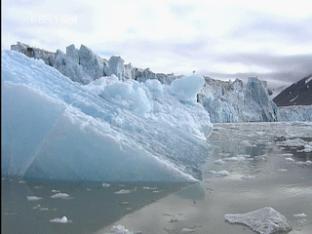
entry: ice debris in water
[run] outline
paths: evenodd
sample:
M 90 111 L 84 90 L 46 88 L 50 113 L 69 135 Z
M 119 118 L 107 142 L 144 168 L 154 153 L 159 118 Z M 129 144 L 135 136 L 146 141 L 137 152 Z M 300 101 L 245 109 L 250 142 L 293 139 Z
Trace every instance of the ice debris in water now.
M 307 217 L 305 213 L 300 213 L 292 215 L 296 218 L 303 218 Z
M 43 199 L 41 197 L 35 196 L 27 196 L 27 200 L 30 201 L 37 201 Z
M 108 234 L 135 234 L 134 232 L 130 231 L 124 227 L 125 226 L 118 224 L 120 225 L 113 226 Z
M 214 163 L 220 165 L 224 164 L 225 163 L 224 160 L 220 159 L 216 160 L 215 159 Z
M 287 172 L 288 170 L 289 169 L 281 168 L 277 170 L 280 172 Z
M 102 183 L 102 187 L 107 188 L 111 186 L 110 184 L 106 183 Z
M 66 193 L 65 193 L 56 193 L 52 195 L 51 198 L 58 199 L 56 198 L 65 199 L 70 197 L 70 195 Z
M 194 228 L 182 228 L 181 233 L 192 233 L 196 232 L 196 229 Z
M 210 173 L 216 176 L 220 176 L 220 177 L 224 176 L 228 176 L 231 174 L 226 170 L 221 170 L 219 171 L 211 170 Z
M 61 223 L 62 224 L 71 223 L 71 219 L 70 221 L 66 216 L 64 216 L 60 218 L 55 218 L 50 220 L 50 222 L 55 223 Z
M 292 162 L 296 161 L 292 158 L 288 157 L 284 159 L 291 162 Z
M 303 149 L 297 151 L 300 152 L 312 152 L 312 142 L 308 143 L 310 144 L 305 144 Z
M 308 161 L 300 161 L 294 162 L 298 165 L 306 165 L 307 166 L 312 165 L 312 161 L 310 160 L 306 160 Z
M 122 189 L 113 193 L 118 194 L 127 194 L 131 192 L 131 191 L 126 189 Z
M 237 156 L 235 157 L 231 157 L 225 158 L 222 160 L 227 161 L 243 161 L 247 158 L 244 156 Z
M 242 180 L 251 180 L 256 178 L 256 176 L 252 175 L 244 175 L 240 177 Z
M 227 222 L 234 224 L 243 224 L 247 226 L 254 231 L 261 234 L 270 234 L 284 232 L 290 232 L 292 229 L 288 223 L 286 217 L 284 216 L 274 209 L 270 207 L 265 207 L 257 210 L 241 214 L 225 214 L 224 217 Z

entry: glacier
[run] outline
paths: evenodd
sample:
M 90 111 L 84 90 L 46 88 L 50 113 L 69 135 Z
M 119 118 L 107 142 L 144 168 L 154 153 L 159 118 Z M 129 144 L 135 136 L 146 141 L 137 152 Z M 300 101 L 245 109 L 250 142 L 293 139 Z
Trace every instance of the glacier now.
M 172 74 L 154 73 L 149 68 L 143 69 L 137 68 L 132 66 L 131 63 L 125 65 L 125 61 L 119 56 L 111 56 L 108 60 L 97 55 L 90 49 L 82 44 L 78 50 L 73 44 L 66 47 L 66 51 L 65 53 L 60 50 L 58 50 L 54 53 L 42 49 L 36 48 L 20 42 L 16 44 L 11 46 L 11 50 L 17 51 L 24 54 L 29 57 L 43 60 L 46 64 L 55 68 L 61 72 L 64 75 L 77 82 L 85 84 L 104 76 L 116 75 L 118 78 L 123 80 L 128 79 L 133 79 L 142 82 L 152 79 L 156 79 L 165 84 L 169 84 L 174 80 L 182 77 Z
M 292 106 L 281 106 L 279 107 L 280 117 L 280 121 L 312 121 L 312 105 L 294 105 Z
M 254 77 L 248 78 L 248 81 L 245 85 L 242 80 L 237 79 L 234 81 L 223 81 L 215 80 L 205 76 L 205 84 L 198 95 L 198 100 L 210 114 L 211 121 L 215 123 L 230 122 L 269 122 L 278 121 L 279 117 L 279 113 L 278 108 L 274 102 L 270 99 L 266 83 Z
M 47 65 L 46 61 L 30 58 L 21 53 L 14 51 L 3 51 L 2 58 L 2 91 L 3 95 L 2 112 L 2 175 L 19 176 L 27 178 L 78 181 L 192 181 L 201 177 L 199 167 L 200 163 L 207 157 L 208 146 L 206 140 L 210 133 L 212 127 L 208 113 L 196 100 L 196 94 L 202 87 L 204 81 L 202 77 L 198 76 L 183 77 L 175 81 L 170 85 L 163 84 L 157 79 L 141 82 L 131 79 L 122 80 L 114 75 L 88 80 L 91 72 L 75 65 L 74 73 L 78 70 L 88 75 L 80 78 L 86 78 L 86 82 L 78 83 L 65 76 L 53 67 Z M 69 48 L 68 54 L 77 60 L 77 54 L 73 48 Z M 99 65 L 99 59 L 95 58 L 92 62 Z M 101 76 L 97 72 L 92 75 Z M 60 57 L 65 56 L 58 52 Z

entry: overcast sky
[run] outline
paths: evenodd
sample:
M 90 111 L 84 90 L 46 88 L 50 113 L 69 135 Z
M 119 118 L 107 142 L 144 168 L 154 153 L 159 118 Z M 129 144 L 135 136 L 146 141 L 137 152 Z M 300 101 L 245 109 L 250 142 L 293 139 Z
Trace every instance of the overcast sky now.
M 251 74 L 270 81 L 274 85 L 286 84 L 297 80 L 312 72 L 312 0 L 216 0 L 212 1 L 204 0 L 153 0 L 77 0 L 73 1 L 57 0 L 4 0 L 2 8 L 2 48 L 7 48 L 18 40 L 37 47 L 54 51 L 59 48 L 64 51 L 66 46 L 73 43 L 78 47 L 83 43 L 99 54 L 107 58 L 112 55 L 119 55 L 136 67 L 147 67 L 156 72 L 183 74 L 188 74 L 195 70 L 201 74 L 224 79 L 240 77 L 244 78 Z

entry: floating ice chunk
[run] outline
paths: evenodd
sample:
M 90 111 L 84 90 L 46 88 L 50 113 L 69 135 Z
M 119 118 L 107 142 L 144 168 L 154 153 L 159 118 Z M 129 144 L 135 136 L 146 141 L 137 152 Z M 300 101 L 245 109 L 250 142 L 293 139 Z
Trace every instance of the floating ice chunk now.
M 277 170 L 280 172 L 287 172 L 289 170 L 287 169 L 281 168 Z
M 288 161 L 290 162 L 292 162 L 296 161 L 292 158 L 288 157 L 284 159 Z
M 181 231 L 181 233 L 192 233 L 196 232 L 196 229 L 194 228 L 182 228 Z
M 288 139 L 284 141 L 278 143 L 278 145 L 282 146 L 295 147 L 304 146 L 306 143 L 307 142 L 300 138 L 295 138 L 293 139 Z
M 156 190 L 158 188 L 156 187 L 152 187 L 144 186 L 143 189 L 146 190 Z
M 296 218 L 304 218 L 308 216 L 304 213 L 299 213 L 292 215 Z
M 106 183 L 102 183 L 102 187 L 107 188 L 111 186 L 110 184 Z
M 71 223 L 71 219 L 70 221 L 66 216 L 64 216 L 60 218 L 55 218 L 50 220 L 50 222 L 55 223 L 59 223 L 64 224 Z
M 122 225 L 115 225 L 117 226 L 113 226 L 111 229 L 111 233 L 107 233 L 110 234 L 134 234 L 134 232 L 130 231 L 127 229 Z
M 56 193 L 60 193 L 60 191 L 55 189 L 52 189 L 51 192 Z
M 210 173 L 215 175 L 216 176 L 221 176 L 219 177 L 224 176 L 228 176 L 231 174 L 226 170 L 221 170 L 219 171 L 211 170 Z
M 217 164 L 221 165 L 225 163 L 224 160 L 220 159 L 216 160 L 215 159 L 214 163 Z
M 311 165 L 312 165 L 312 161 L 308 160 L 306 161 L 300 161 L 294 162 L 298 165 L 308 165 L 306 166 Z
M 242 156 L 238 156 L 234 157 L 231 157 L 222 159 L 225 161 L 242 161 L 246 160 L 246 157 Z
M 246 175 L 239 177 L 243 180 L 251 180 L 256 178 L 256 176 L 252 175 Z
M 298 150 L 298 152 L 312 152 L 312 144 L 311 143 L 309 144 L 305 144 L 303 149 L 302 150 Z
M 70 195 L 66 193 L 56 193 L 55 195 L 54 193 L 51 197 L 51 198 L 56 199 L 66 199 L 70 198 Z
M 131 192 L 131 191 L 126 189 L 122 189 L 113 193 L 118 194 L 127 194 Z
M 289 157 L 294 155 L 291 153 L 284 153 L 280 155 L 284 156 L 288 156 Z
M 224 217 L 227 222 L 234 224 L 243 224 L 247 226 L 252 229 L 252 230 L 261 234 L 270 234 L 282 232 L 288 232 L 292 230 L 291 226 L 289 225 L 285 216 L 284 216 L 274 209 L 270 207 L 267 207 L 246 213 L 240 214 L 225 214 Z
M 37 201 L 42 199 L 42 197 L 34 196 L 27 196 L 27 200 L 30 201 Z

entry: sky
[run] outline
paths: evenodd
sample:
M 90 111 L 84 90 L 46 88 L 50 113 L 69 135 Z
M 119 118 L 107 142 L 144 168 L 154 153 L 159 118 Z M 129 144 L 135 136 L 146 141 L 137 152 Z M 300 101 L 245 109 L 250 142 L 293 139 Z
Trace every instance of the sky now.
M 131 62 L 133 66 L 150 69 L 155 72 L 182 74 L 190 74 L 194 70 L 199 74 L 225 80 L 237 78 L 245 79 L 249 76 L 257 76 L 261 79 L 266 80 L 273 86 L 287 85 L 300 79 L 307 75 L 312 73 L 312 0 L 306 0 L 210 0 L 74 0 L 3 0 L 2 5 L 2 49 L 8 49 L 10 45 L 20 41 L 33 46 L 53 51 L 57 49 L 65 51 L 66 45 L 75 44 L 78 49 L 82 43 L 100 55 L 108 59 L 112 55 L 120 55 L 127 63 Z

